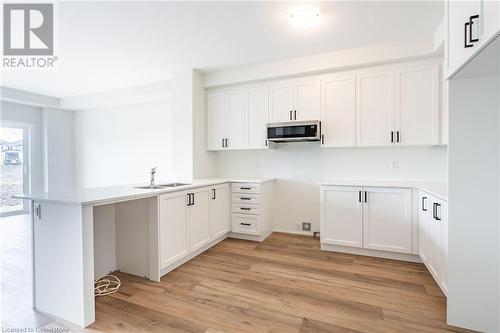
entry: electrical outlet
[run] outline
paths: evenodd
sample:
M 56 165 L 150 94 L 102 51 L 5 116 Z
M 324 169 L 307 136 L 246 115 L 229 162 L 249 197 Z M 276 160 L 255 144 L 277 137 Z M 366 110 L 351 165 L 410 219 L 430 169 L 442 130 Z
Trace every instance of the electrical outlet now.
M 399 169 L 399 162 L 397 161 L 392 161 L 391 165 L 392 169 Z
M 302 225 L 302 231 L 311 231 L 311 223 L 307 222 L 303 222 Z

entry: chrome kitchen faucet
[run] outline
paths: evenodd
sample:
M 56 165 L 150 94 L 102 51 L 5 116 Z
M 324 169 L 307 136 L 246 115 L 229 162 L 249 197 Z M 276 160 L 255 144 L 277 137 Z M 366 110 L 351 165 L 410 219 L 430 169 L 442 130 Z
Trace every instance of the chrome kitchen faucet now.
M 153 167 L 151 170 L 151 174 L 150 185 L 153 186 L 155 185 L 155 175 L 157 167 Z

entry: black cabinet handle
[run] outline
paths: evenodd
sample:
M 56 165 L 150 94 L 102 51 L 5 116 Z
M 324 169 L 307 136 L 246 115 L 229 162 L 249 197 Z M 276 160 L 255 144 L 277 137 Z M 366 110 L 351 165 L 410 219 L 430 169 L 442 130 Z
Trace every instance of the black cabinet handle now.
M 437 212 L 438 203 L 433 203 L 433 217 L 436 221 L 437 219 L 438 221 Z
M 367 200 L 367 191 L 364 191 L 364 201 L 366 204 Z
M 221 139 L 222 143 L 221 144 L 224 149 L 224 139 Z
M 290 110 L 290 120 L 292 120 L 292 110 Z
M 397 141 L 399 144 L 400 140 L 400 133 L 401 132 L 397 131 Z
M 469 21 L 464 24 L 464 48 L 466 48 L 473 47 L 473 43 L 477 42 L 480 40 L 477 38 L 473 38 L 473 26 L 474 20 L 479 18 L 479 15 L 474 15 L 469 17 Z
M 294 110 L 294 119 L 297 120 L 297 112 L 298 111 Z
M 191 206 L 191 193 L 188 193 L 187 196 L 187 206 Z
M 240 210 L 250 211 L 251 209 L 252 208 L 246 207 L 240 207 Z
M 251 190 L 251 188 L 249 187 L 240 187 L 241 190 Z
M 321 143 L 324 144 L 325 143 L 324 140 L 324 136 L 322 133 L 321 138 Z
M 427 211 L 427 207 L 425 206 L 425 202 L 427 199 L 427 197 L 422 197 L 422 209 L 423 211 Z
M 216 189 L 212 189 L 212 198 L 213 200 L 216 199 Z
M 438 222 L 439 220 L 440 222 L 441 218 L 438 214 L 438 210 L 441 206 L 441 204 L 437 203 L 435 203 L 436 208 L 435 211 L 436 211 L 435 214 L 435 218 Z
M 268 140 L 266 138 L 265 143 L 266 148 L 268 145 Z
M 251 200 L 251 198 L 247 197 L 240 197 L 240 200 Z
M 394 131 L 391 131 L 391 143 L 394 143 Z
M 358 200 L 361 204 L 362 200 L 362 193 L 361 192 L 363 191 L 358 191 Z
M 227 149 L 229 145 L 228 144 L 228 140 L 226 137 L 225 142 L 225 146 Z
M 246 226 L 250 226 L 252 224 L 248 223 L 239 223 L 242 225 Z

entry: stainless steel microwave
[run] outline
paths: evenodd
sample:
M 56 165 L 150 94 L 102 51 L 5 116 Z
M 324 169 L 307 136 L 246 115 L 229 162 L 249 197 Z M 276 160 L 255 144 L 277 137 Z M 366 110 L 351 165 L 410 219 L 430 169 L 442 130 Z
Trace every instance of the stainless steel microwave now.
M 291 122 L 271 123 L 267 124 L 267 140 L 273 142 L 289 142 L 312 141 L 320 141 L 321 135 L 321 121 L 293 121 Z

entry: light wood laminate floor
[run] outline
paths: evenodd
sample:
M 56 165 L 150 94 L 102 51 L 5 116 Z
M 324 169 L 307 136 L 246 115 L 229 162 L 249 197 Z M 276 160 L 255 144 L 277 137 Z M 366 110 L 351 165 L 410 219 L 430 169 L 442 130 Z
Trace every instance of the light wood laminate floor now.
M 125 274 L 119 274 L 123 284 L 118 293 L 96 299 L 96 322 L 90 327 L 96 330 L 108 332 L 274 332 L 318 332 L 466 332 L 446 325 L 446 300 L 423 264 L 320 251 L 318 240 L 305 236 L 274 233 L 262 243 L 231 239 L 226 240 L 163 277 L 160 284 Z

